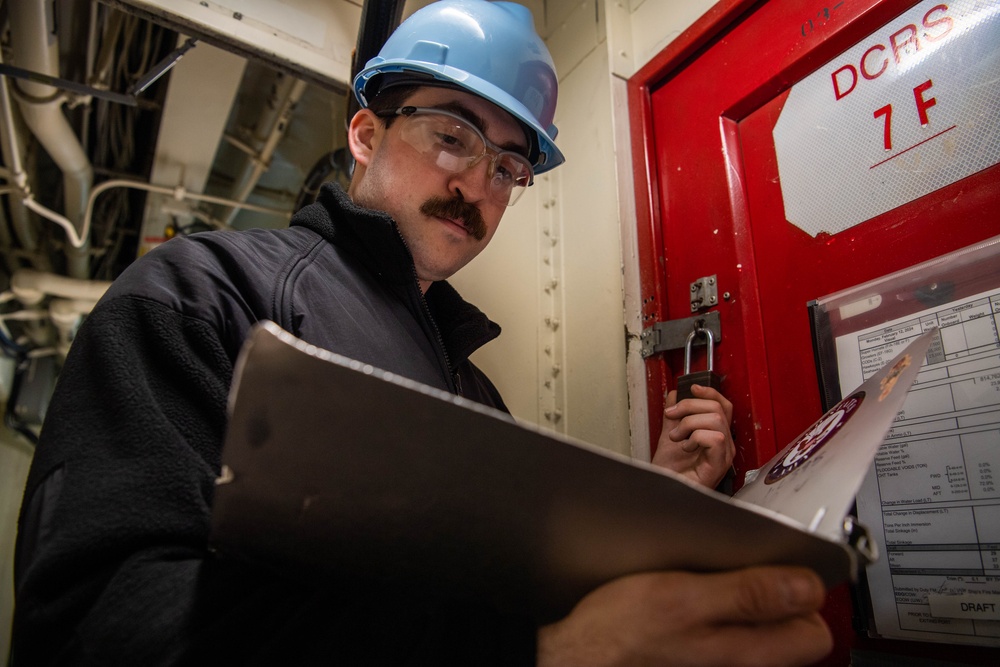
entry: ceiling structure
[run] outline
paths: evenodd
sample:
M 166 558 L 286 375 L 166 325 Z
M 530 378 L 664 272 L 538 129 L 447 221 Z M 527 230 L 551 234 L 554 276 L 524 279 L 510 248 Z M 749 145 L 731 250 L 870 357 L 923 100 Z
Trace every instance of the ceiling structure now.
M 216 2 L 197 0 L 0 0 L 0 195 L 0 274 L 5 290 L 0 298 L 0 389 L 7 399 L 6 423 L 30 438 L 42 421 L 54 379 L 79 323 L 114 278 L 140 255 L 173 236 L 201 231 L 285 226 L 293 210 L 312 200 L 322 181 L 349 182 L 351 163 L 344 148 L 351 60 L 362 25 L 398 20 L 400 3 L 373 3 L 372 17 L 360 0 L 223 0 Z

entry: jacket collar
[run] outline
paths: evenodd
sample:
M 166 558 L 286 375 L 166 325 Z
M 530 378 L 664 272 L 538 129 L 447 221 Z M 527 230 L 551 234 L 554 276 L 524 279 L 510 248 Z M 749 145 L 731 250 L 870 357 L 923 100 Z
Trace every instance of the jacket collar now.
M 356 205 L 338 184 L 327 183 L 322 187 L 316 204 L 303 208 L 294 215 L 290 225 L 310 228 L 333 244 L 349 252 L 388 285 L 419 291 L 413 259 L 393 219 L 385 213 Z M 425 296 L 425 301 L 442 337 L 443 343 L 454 366 L 462 362 L 478 348 L 499 336 L 501 329 L 476 307 L 465 301 L 447 281 L 439 281 L 432 284 Z

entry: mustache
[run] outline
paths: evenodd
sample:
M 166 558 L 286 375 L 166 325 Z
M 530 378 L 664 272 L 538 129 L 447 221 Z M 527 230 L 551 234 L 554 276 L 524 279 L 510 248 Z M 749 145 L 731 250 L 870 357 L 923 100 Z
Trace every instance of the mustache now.
M 487 232 L 486 225 L 478 208 L 458 198 L 435 197 L 430 198 L 421 205 L 420 212 L 428 217 L 439 217 L 462 221 L 465 228 L 476 240 L 483 240 Z

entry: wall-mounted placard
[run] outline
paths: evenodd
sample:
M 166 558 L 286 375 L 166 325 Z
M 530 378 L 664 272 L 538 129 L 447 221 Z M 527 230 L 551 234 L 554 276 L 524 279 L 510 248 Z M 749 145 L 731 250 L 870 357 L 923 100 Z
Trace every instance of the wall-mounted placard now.
M 1000 3 L 996 0 L 959 0 L 947 3 L 924 0 L 793 86 L 773 132 L 787 221 L 812 235 L 840 232 L 1000 162 Z

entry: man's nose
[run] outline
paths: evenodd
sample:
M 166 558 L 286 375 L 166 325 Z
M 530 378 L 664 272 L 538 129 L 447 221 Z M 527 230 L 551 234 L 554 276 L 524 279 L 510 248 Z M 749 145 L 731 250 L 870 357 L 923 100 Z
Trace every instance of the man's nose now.
M 468 168 L 452 174 L 449 187 L 453 193 L 461 195 L 462 199 L 471 203 L 484 200 L 490 197 L 490 183 L 493 170 L 493 164 L 495 157 L 485 153 Z

